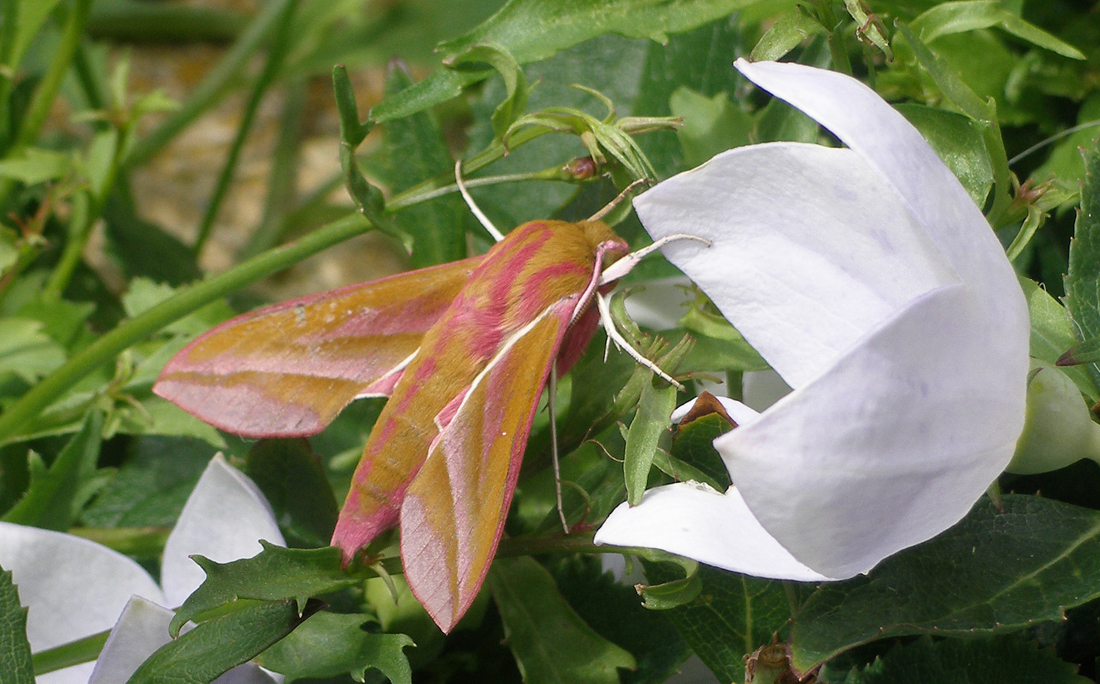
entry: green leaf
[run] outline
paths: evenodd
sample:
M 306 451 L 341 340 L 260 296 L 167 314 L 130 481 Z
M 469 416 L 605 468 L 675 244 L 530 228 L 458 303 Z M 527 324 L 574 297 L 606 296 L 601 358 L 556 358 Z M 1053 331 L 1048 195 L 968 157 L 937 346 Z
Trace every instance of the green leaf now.
M 594 555 L 579 555 L 560 556 L 550 563 L 550 569 L 562 594 L 582 619 L 600 635 L 632 653 L 637 661 L 637 670 L 620 672 L 621 684 L 658 684 L 669 679 L 690 654 L 690 649 L 661 611 L 646 610 L 640 603 L 636 590 L 628 584 L 615 580 L 611 573 L 603 570 L 601 560 Z
M 170 527 L 175 523 L 184 504 L 210 460 L 212 452 L 211 445 L 201 440 L 158 436 L 144 436 L 132 439 L 123 464 L 82 514 L 82 523 L 94 527 Z
M 70 439 L 48 470 L 36 473 L 32 466 L 31 483 L 24 497 L 2 517 L 4 521 L 62 531 L 67 530 L 75 521 L 84 505 L 95 492 L 95 486 L 101 482 L 97 476 L 96 466 L 100 450 L 104 417 L 101 411 L 93 408 L 86 416 L 79 431 Z
M 489 584 L 504 623 L 506 639 L 527 684 L 617 684 L 619 680 L 618 668 L 633 669 L 636 662 L 630 653 L 601 637 L 584 622 L 562 597 L 550 573 L 530 557 L 496 559 L 489 575 Z
M 713 487 L 719 492 L 727 490 L 731 483 L 729 474 L 713 444 L 714 439 L 731 430 L 733 426 L 723 417 L 715 412 L 698 418 L 686 424 L 681 424 L 674 435 L 671 452 L 672 457 L 704 473 Z
M 825 35 L 829 30 L 816 18 L 811 16 L 799 7 L 780 16 L 755 45 L 749 57 L 750 61 L 774 61 L 784 57 L 807 38 L 817 35 Z
M 993 171 L 983 138 L 983 126 L 969 118 L 960 114 L 941 109 L 919 105 L 903 104 L 895 107 L 918 130 L 944 163 L 961 182 L 974 202 L 980 207 L 984 205 L 987 196 L 993 184 Z
M 244 470 L 263 492 L 274 511 L 280 527 L 289 546 L 303 548 L 327 547 L 337 520 L 338 506 L 327 478 L 320 457 L 313 453 L 305 439 L 282 439 L 278 440 L 260 440 L 249 450 Z
M 972 636 L 1013 631 L 1047 620 L 1062 620 L 1065 608 L 1079 605 L 1100 596 L 1100 512 L 1033 496 L 1007 495 L 1002 498 L 1003 513 L 987 500 L 980 501 L 963 521 L 931 541 L 888 558 L 866 576 L 819 586 L 797 613 L 792 639 L 795 668 L 804 670 L 858 644 L 887 637 L 915 634 Z
M 1070 242 L 1068 271 L 1064 280 L 1066 296 L 1064 300 L 1066 308 L 1075 325 L 1078 339 L 1083 340 L 1100 336 L 1100 146 L 1095 142 L 1084 154 L 1086 173 L 1081 193 L 1081 206 L 1074 229 L 1074 239 Z M 1100 367 L 1091 363 L 1087 368 L 1094 382 L 1100 385 Z
M 753 121 L 751 116 L 729 101 L 726 92 L 709 97 L 683 87 L 675 91 L 669 101 L 672 114 L 683 118 L 683 127 L 677 132 L 684 152 L 684 164 L 693 167 L 701 164 L 720 152 L 736 147 L 749 144 Z
M 42 331 L 46 324 L 36 320 L 20 318 L 2 318 L 0 322 L 0 376 L 7 374 L 14 374 L 29 384 L 65 363 L 66 357 L 64 349 Z
M 57 180 L 63 178 L 73 170 L 74 164 L 70 155 L 52 150 L 30 147 L 0 161 L 0 177 L 19 181 L 29 186 L 51 180 Z
M 512 55 L 500 46 L 489 44 L 479 44 L 452 58 L 450 66 L 458 64 L 484 62 L 490 64 L 501 76 L 506 88 L 507 96 L 494 111 L 491 118 L 492 127 L 497 138 L 501 139 L 512 123 L 525 113 L 526 104 L 529 90 L 523 71 Z
M 658 441 L 662 435 L 666 434 L 671 423 L 670 416 L 676 405 L 676 388 L 660 380 L 656 380 L 644 384 L 639 402 L 639 406 L 627 434 L 624 467 L 627 492 L 627 501 L 632 505 L 638 505 L 645 491 L 654 457 L 658 448 Z
M 412 116 L 390 122 L 383 130 L 391 180 L 395 192 L 400 192 L 436 175 L 454 173 L 454 161 L 451 157 L 438 122 L 431 112 L 420 112 Z M 458 194 L 451 193 L 400 211 L 394 217 L 398 226 L 412 238 L 412 267 L 420 268 L 461 259 L 466 256 L 465 222 L 469 211 Z M 386 92 L 393 95 L 412 85 L 412 78 L 403 64 L 394 62 L 387 73 Z
M 831 679 L 846 684 L 926 684 L 944 682 L 959 684 L 1085 684 L 1091 680 L 1076 674 L 1076 666 L 1058 659 L 1053 650 L 1041 650 L 1033 643 L 1015 636 L 986 639 L 942 640 L 934 641 L 928 636 L 914 642 L 896 646 L 867 667 L 851 671 L 845 680 Z
M 26 633 L 26 625 L 27 609 L 20 604 L 18 592 L 12 581 L 12 572 L 0 570 L 0 672 L 6 673 L 4 681 L 11 684 L 35 684 L 31 652 Z
M 411 670 L 403 649 L 414 645 L 412 639 L 403 634 L 383 634 L 363 629 L 372 618 L 362 614 L 336 614 L 322 610 L 306 620 L 286 638 L 271 647 L 256 659 L 264 667 L 285 675 L 288 684 L 299 679 L 332 677 L 349 673 L 358 682 L 364 681 L 365 671 L 376 668 L 394 684 L 411 684 Z
M 1086 364 L 1095 364 L 1100 362 L 1100 338 L 1090 338 L 1075 345 L 1065 352 L 1057 361 L 1057 365 L 1062 367 Z
M 818 124 L 814 120 L 778 98 L 772 98 L 760 113 L 754 131 L 754 140 L 761 142 L 783 141 L 817 143 L 819 131 Z M 824 68 L 829 66 L 831 58 L 827 40 L 823 37 L 816 37 L 811 40 L 798 59 L 798 63 Z
M 262 541 L 263 551 L 254 557 L 223 564 L 215 562 L 201 556 L 192 556 L 208 576 L 203 583 L 184 603 L 177 611 L 169 628 L 174 636 L 184 624 L 198 615 L 238 599 L 250 599 L 266 601 L 292 600 L 302 607 L 308 598 L 357 584 L 374 573 L 351 574 L 341 567 L 341 551 L 333 546 L 306 550 L 284 548 Z
M 639 115 L 661 116 L 673 114 L 672 96 L 681 88 L 688 88 L 705 97 L 712 98 L 722 93 L 733 93 L 743 81 L 736 69 L 731 68 L 731 56 L 743 50 L 743 24 L 735 14 L 671 37 L 665 46 L 650 42 L 645 44 L 644 66 L 637 85 L 637 94 L 632 104 L 632 111 Z M 661 177 L 667 177 L 690 167 L 682 157 L 689 151 L 672 133 L 656 132 L 639 138 L 639 143 Z M 675 274 L 671 270 L 653 277 Z M 639 275 L 648 269 L 644 268 L 635 270 Z M 685 127 L 695 125 L 685 120 Z
M 128 680 L 128 684 L 206 684 L 236 666 L 248 661 L 290 633 L 302 620 L 293 600 L 270 601 L 248 606 L 229 614 L 206 621 L 155 651 Z
M 660 612 L 674 624 L 681 635 L 705 664 L 722 682 L 745 682 L 744 657 L 760 646 L 771 642 L 772 634 L 785 631 L 791 615 L 791 605 L 782 583 L 740 575 L 700 565 L 698 576 L 703 584 L 700 595 L 691 603 Z M 681 572 L 672 565 L 644 562 L 645 573 L 649 583 L 658 584 L 680 579 Z
M 994 27 L 998 27 L 1015 36 L 1034 45 L 1072 59 L 1084 60 L 1085 56 L 1079 50 L 1021 18 L 1003 6 L 999 0 L 968 0 L 955 2 L 947 2 L 931 8 L 912 21 L 911 28 L 918 33 L 923 41 L 929 43 L 942 36 Z
M 203 274 L 197 263 L 195 253 L 178 238 L 166 232 L 161 226 L 141 218 L 134 213 L 134 209 L 115 195 L 110 195 L 103 211 L 109 250 L 128 278 L 143 276 L 157 282 L 163 282 L 173 286 L 181 286 L 201 278 Z
M 1028 303 L 1031 322 L 1030 355 L 1052 364 L 1056 363 L 1063 353 L 1077 343 L 1073 324 L 1066 309 L 1042 287 L 1030 279 L 1020 278 L 1021 285 Z M 1074 382 L 1077 387 L 1094 402 L 1100 399 L 1100 390 L 1086 370 L 1079 367 L 1070 367 L 1062 369 Z
M 649 38 L 661 43 L 668 42 L 667 34 L 686 31 L 728 15 L 736 9 L 753 4 L 759 0 L 562 0 L 550 3 L 539 0 L 513 0 L 479 26 L 461 37 L 438 46 L 444 57 L 455 56 L 480 43 L 494 43 L 509 51 L 520 65 L 544 59 L 561 50 L 606 33 L 615 33 L 632 38 Z M 483 80 L 494 72 L 490 69 L 467 71 L 443 68 L 414 86 L 386 99 L 371 111 L 371 119 L 380 122 L 405 117 L 457 96 L 465 86 Z

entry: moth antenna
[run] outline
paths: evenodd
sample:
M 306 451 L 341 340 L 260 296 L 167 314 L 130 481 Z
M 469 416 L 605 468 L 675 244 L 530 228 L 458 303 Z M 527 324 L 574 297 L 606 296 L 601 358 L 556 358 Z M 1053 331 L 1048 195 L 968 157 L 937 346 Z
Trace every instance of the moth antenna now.
M 569 534 L 569 528 L 564 511 L 562 494 L 561 477 L 556 426 L 556 408 L 557 376 L 556 363 L 552 363 L 550 372 L 549 379 L 548 411 L 550 422 L 550 431 L 552 463 L 555 483 L 555 490 L 557 510 L 565 534 Z
M 646 178 L 636 180 L 631 183 L 611 201 L 586 220 L 591 221 L 595 221 L 600 220 L 606 216 L 620 204 L 635 189 L 640 185 L 650 183 L 651 179 Z
M 597 293 L 596 300 L 600 315 L 601 321 L 609 339 L 614 341 L 617 347 L 626 352 L 638 363 L 647 368 L 680 391 L 685 391 L 684 386 L 667 374 L 654 363 L 632 347 L 629 343 L 618 331 L 611 316 L 607 302 L 603 295 Z
M 709 247 L 712 243 L 704 238 L 688 234 L 673 234 L 659 239 L 653 243 L 623 257 L 602 272 L 599 281 L 600 286 L 604 285 L 622 278 L 628 273 L 645 257 L 669 243 L 681 240 L 692 240 L 700 242 Z
M 500 242 L 504 239 L 503 235 L 477 205 L 468 191 L 462 177 L 462 160 L 458 159 L 455 165 L 455 176 L 456 184 L 464 200 L 471 211 L 485 229 L 496 242 Z

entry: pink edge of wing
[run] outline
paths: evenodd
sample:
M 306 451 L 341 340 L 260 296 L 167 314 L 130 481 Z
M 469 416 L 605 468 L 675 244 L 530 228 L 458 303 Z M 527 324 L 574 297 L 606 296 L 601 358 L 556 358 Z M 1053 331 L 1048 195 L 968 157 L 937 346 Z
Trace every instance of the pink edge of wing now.
M 513 339 L 511 346 L 500 353 L 476 380 L 409 489 L 401 509 L 401 550 L 406 578 L 413 593 L 443 632 L 449 632 L 464 614 L 480 590 L 496 550 L 511 501 L 535 411 L 573 311 L 568 307 L 556 305 Z
M 154 392 L 221 430 L 250 437 L 300 437 L 318 433 L 351 401 L 359 396 L 386 396 L 400 377 L 399 367 L 419 345 L 419 340 L 453 300 L 481 258 L 477 257 L 291 300 L 235 317 L 195 339 L 169 361 L 154 387 Z

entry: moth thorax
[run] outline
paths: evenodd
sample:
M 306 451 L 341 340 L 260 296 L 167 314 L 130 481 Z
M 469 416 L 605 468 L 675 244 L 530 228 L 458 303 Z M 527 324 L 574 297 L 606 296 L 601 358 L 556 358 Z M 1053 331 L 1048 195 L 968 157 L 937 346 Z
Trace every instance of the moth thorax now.
M 595 252 L 603 254 L 603 268 L 613 263 L 629 253 L 629 245 L 602 221 L 581 221 L 576 224 L 583 234 Z

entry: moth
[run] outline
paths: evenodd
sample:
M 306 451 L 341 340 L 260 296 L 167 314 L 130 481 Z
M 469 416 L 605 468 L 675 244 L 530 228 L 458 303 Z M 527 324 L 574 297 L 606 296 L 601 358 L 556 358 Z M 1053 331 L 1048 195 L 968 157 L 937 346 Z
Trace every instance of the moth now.
M 354 398 L 374 396 L 389 397 L 368 439 L 332 539 L 347 560 L 382 532 L 399 524 L 404 574 L 413 593 L 444 633 L 453 628 L 479 592 L 500 540 L 537 405 L 550 376 L 566 372 L 580 356 L 607 312 L 602 297 L 651 248 L 629 255 L 629 245 L 600 220 L 529 222 L 514 229 L 484 255 L 287 301 L 236 317 L 195 339 L 167 363 L 153 391 L 221 430 L 251 437 L 293 437 L 317 434 Z M 622 338 L 606 325 L 617 343 Z

